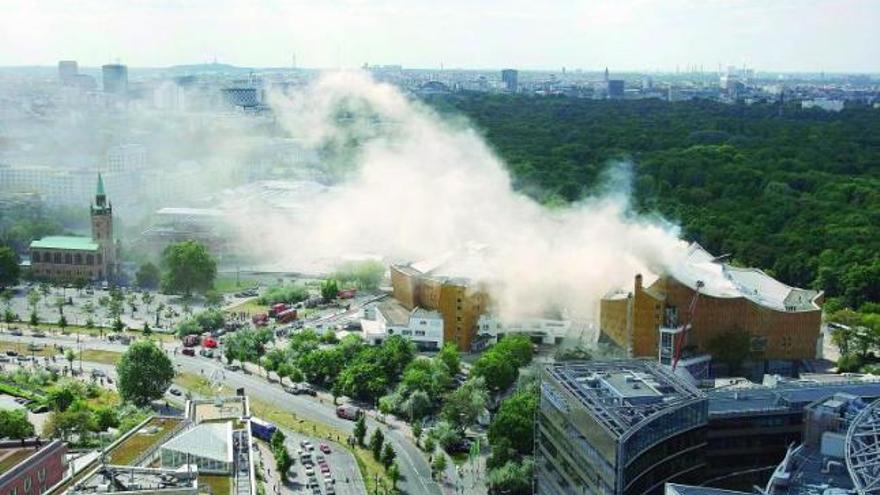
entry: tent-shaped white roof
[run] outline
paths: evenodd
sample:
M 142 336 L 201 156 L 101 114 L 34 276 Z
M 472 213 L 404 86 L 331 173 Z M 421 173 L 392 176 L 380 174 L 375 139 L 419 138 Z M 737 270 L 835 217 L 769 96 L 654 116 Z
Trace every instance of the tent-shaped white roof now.
M 724 298 L 744 297 L 762 306 L 780 311 L 806 311 L 820 309 L 814 301 L 821 292 L 791 287 L 771 277 L 759 269 L 735 267 L 719 261 L 697 243 L 689 245 L 688 256 L 683 260 L 669 269 L 670 274 L 680 282 L 695 290 L 698 282 L 704 283 L 699 292 L 713 297 Z
M 202 423 L 180 434 L 163 445 L 162 449 L 175 451 L 195 457 L 207 458 L 215 461 L 232 463 L 233 457 L 232 422 L 223 422 L 221 423 Z

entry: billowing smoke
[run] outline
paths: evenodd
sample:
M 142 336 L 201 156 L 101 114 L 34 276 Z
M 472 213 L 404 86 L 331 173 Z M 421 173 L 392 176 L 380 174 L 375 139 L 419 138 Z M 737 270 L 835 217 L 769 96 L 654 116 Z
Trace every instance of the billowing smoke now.
M 630 167 L 627 163 L 611 164 L 602 196 L 588 198 L 570 207 L 549 209 L 512 189 L 509 173 L 476 131 L 462 122 L 446 119 L 388 85 L 376 83 L 363 73 L 341 72 L 324 76 L 296 95 L 275 95 L 271 102 L 281 124 L 292 135 L 322 149 L 349 149 L 351 155 L 334 163 L 341 181 L 304 215 L 261 218 L 262 225 L 272 225 L 271 233 L 253 237 L 264 255 L 290 267 L 307 266 L 318 261 L 359 253 L 379 255 L 389 261 L 446 260 L 441 273 L 465 277 L 487 286 L 502 318 L 539 315 L 546 310 L 565 308 L 584 316 L 594 315 L 599 298 L 610 289 L 631 285 L 635 272 L 656 273 L 682 253 L 686 247 L 672 227 L 632 215 L 628 205 Z M 253 232 L 253 219 L 248 219 L 247 231 Z

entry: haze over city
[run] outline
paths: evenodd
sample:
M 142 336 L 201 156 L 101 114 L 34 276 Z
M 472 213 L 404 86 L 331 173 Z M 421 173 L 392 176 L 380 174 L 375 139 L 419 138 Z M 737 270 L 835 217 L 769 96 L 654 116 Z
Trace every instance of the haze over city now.
M 880 13 L 880 5 L 870 0 L 782 0 L 776 1 L 632 0 L 612 1 L 600 0 L 533 2 L 510 0 L 432 2 L 421 0 L 350 1 L 336 0 L 323 2 L 271 0 L 265 1 L 214 0 L 114 2 L 107 0 L 16 2 L 0 1 L 0 42 L 17 49 L 0 52 L 0 65 L 50 65 L 59 58 L 77 59 L 82 66 L 96 66 L 118 60 L 131 66 L 150 67 L 217 61 L 248 67 L 287 67 L 295 60 L 298 67 L 349 68 L 369 64 L 397 64 L 417 68 L 500 68 L 508 66 L 536 70 L 583 69 L 594 70 L 609 66 L 628 71 L 673 71 L 691 66 L 714 72 L 718 66 L 745 65 L 761 70 L 807 72 L 880 72 L 880 44 L 876 28 Z
M 107 0 L 0 2 L 0 275 L 0 495 L 879 495 L 880 478 L 880 2 L 860 0 L 660 0 L 506 1 Z

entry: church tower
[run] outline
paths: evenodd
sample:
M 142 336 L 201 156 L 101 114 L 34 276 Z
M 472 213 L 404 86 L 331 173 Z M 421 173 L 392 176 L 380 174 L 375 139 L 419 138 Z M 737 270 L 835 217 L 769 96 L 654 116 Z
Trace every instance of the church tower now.
M 113 237 L 112 204 L 107 201 L 102 177 L 99 172 L 97 182 L 95 201 L 91 208 L 91 216 L 92 238 L 99 246 L 99 252 L 97 256 L 97 264 L 101 266 L 105 280 L 111 280 L 115 276 L 116 258 L 116 247 Z

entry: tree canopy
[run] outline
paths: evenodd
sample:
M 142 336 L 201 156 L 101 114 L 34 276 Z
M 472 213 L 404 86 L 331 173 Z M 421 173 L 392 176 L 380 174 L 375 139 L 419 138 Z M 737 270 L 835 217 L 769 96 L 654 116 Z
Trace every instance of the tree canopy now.
M 5 286 L 14 285 L 18 282 L 19 274 L 19 262 L 18 257 L 14 251 L 8 246 L 0 246 L 0 288 Z
M 854 107 L 835 113 L 799 108 L 793 104 L 780 109 L 778 104 L 731 105 L 705 100 L 669 102 L 654 99 L 606 101 L 557 97 L 460 93 L 429 98 L 429 102 L 442 111 L 468 117 L 510 167 L 514 186 L 548 205 L 575 201 L 602 188 L 601 174 L 614 159 L 632 161 L 632 205 L 637 212 L 658 213 L 681 225 L 685 239 L 697 241 L 713 253 L 731 253 L 733 262 L 764 269 L 787 284 L 825 290 L 830 303 L 857 309 L 868 302 L 880 302 L 880 191 L 880 112 L 869 107 Z
M 213 288 L 216 271 L 216 262 L 205 246 L 195 241 L 185 241 L 170 245 L 164 250 L 162 261 L 165 272 L 162 277 L 162 288 L 163 292 L 189 295 L 195 292 L 205 292 Z
M 174 369 L 170 359 L 166 355 L 152 340 L 142 340 L 133 343 L 123 355 L 116 367 L 117 377 L 117 387 L 122 398 L 139 406 L 146 406 L 153 400 L 161 398 L 170 385 L 174 375 Z

